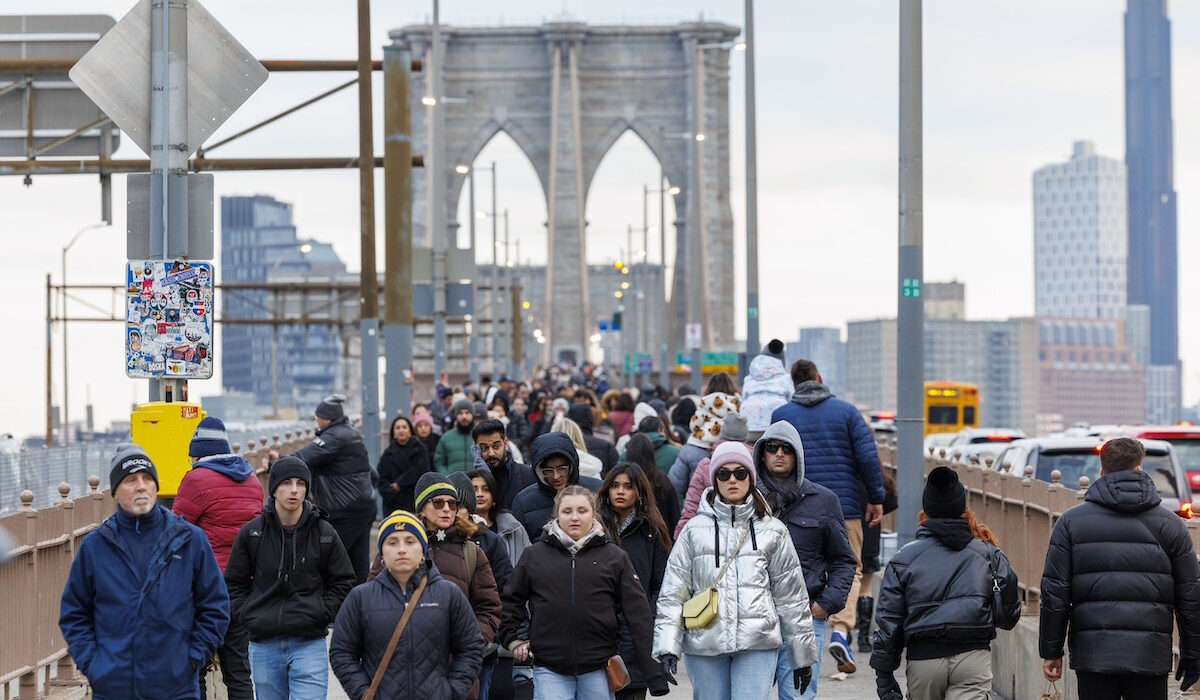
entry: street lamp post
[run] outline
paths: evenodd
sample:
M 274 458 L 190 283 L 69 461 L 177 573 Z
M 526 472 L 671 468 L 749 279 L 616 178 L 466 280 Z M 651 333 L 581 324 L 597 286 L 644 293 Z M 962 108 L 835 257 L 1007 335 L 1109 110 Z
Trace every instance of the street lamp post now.
M 658 287 L 660 316 L 659 320 L 662 330 L 662 338 L 660 346 L 660 368 L 659 383 L 669 389 L 669 334 L 668 309 L 666 289 L 666 252 L 665 203 L 667 193 L 675 197 L 681 193 L 681 187 L 666 185 L 665 170 L 660 163 L 659 187 L 652 189 L 645 184 L 643 190 L 643 218 L 645 227 L 647 201 L 650 194 L 659 194 L 659 214 L 660 252 L 659 265 L 661 278 Z M 644 262 L 648 263 L 648 241 L 646 242 Z M 651 333 L 647 327 L 647 345 L 651 340 Z
M 69 444 L 69 425 L 68 402 L 69 391 L 68 378 L 68 324 L 66 315 L 67 297 L 67 271 L 66 260 L 67 254 L 83 233 L 89 230 L 110 226 L 106 221 L 86 226 L 78 230 L 66 245 L 62 248 L 61 261 L 61 274 L 62 284 L 60 316 L 63 322 L 62 328 L 63 358 L 63 389 L 62 412 L 62 444 Z
M 468 187 L 469 234 L 473 268 L 472 280 L 477 279 L 476 244 L 475 188 L 474 177 L 476 168 L 464 164 L 456 165 L 455 171 L 461 175 L 467 175 Z M 472 327 L 468 337 L 469 349 L 469 376 L 472 383 L 478 385 L 480 377 L 478 351 L 478 315 L 472 308 Z
M 746 135 L 745 171 L 746 183 L 746 224 L 745 229 L 747 277 L 747 328 L 746 355 L 748 360 L 760 351 L 759 324 L 757 205 L 756 120 L 753 0 L 745 0 L 745 43 Z

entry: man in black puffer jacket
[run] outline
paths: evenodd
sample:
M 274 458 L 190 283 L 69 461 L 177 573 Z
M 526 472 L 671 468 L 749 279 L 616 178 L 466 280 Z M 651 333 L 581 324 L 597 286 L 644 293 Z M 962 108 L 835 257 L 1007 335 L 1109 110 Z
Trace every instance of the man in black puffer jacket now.
M 343 412 L 344 395 L 334 394 L 323 400 L 315 410 L 318 430 L 313 441 L 293 454 L 304 461 L 312 472 L 311 494 L 316 504 L 329 515 L 330 522 L 337 531 L 353 566 L 357 584 L 364 582 L 370 567 L 369 554 L 370 529 L 376 510 L 372 472 L 363 440 Z
M 599 491 L 602 482 L 593 478 L 581 476 L 579 472 L 579 454 L 567 434 L 551 432 L 538 436 L 531 445 L 531 460 L 537 482 L 521 491 L 513 501 L 511 513 L 525 528 L 532 543 L 541 537 L 543 526 L 553 517 L 554 497 L 567 485 L 578 484 L 587 488 L 594 493 Z
M 1163 508 L 1153 478 L 1142 471 L 1144 449 L 1138 440 L 1120 437 L 1106 442 L 1100 452 L 1101 477 L 1088 489 L 1084 503 L 1068 510 L 1059 518 L 1052 533 L 1041 583 L 1040 651 L 1047 680 L 1061 678 L 1064 643 L 1070 644 L 1070 667 L 1076 671 L 1080 697 L 1091 699 L 1134 698 L 1141 700 L 1165 699 L 1173 655 L 1173 615 L 1178 621 L 1180 659 L 1176 675 L 1185 691 L 1200 679 L 1200 570 L 1187 529 L 1177 515 Z
M 327 627 L 333 622 L 342 603 L 354 585 L 354 572 L 337 534 L 316 506 L 304 500 L 312 477 L 304 462 L 290 455 L 277 461 L 270 470 L 269 499 L 261 514 L 244 525 L 235 538 L 225 572 L 232 616 L 245 628 L 250 639 L 249 654 L 252 676 L 259 698 L 287 697 L 306 688 L 327 685 L 325 638 Z

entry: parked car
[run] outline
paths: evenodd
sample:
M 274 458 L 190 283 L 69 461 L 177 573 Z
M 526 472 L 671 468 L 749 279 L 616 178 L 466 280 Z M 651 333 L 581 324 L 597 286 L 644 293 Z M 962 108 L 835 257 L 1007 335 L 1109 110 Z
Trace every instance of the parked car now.
M 1189 485 L 1194 492 L 1200 492 L 1200 426 L 1190 425 L 1144 425 L 1140 426 L 1120 426 L 1106 433 L 1105 438 L 1124 436 L 1161 440 L 1171 443 L 1181 464 L 1187 474 Z
M 1097 437 L 1049 437 L 1017 440 L 1009 443 L 993 464 L 999 470 L 1010 464 L 1013 474 L 1022 475 L 1027 465 L 1034 467 L 1033 478 L 1050 483 L 1052 474 L 1056 469 L 1061 475 L 1060 483 L 1076 489 L 1081 476 L 1087 476 L 1093 483 L 1099 476 L 1100 467 L 1099 452 L 1105 440 Z M 1152 477 L 1162 499 L 1162 505 L 1185 518 L 1191 518 L 1193 512 L 1192 493 L 1187 476 L 1171 444 L 1162 440 L 1140 439 L 1147 452 L 1143 462 L 1143 470 Z
M 1022 430 L 1014 428 L 988 428 L 966 428 L 955 434 L 949 445 L 954 446 L 982 443 L 1006 443 L 1027 437 Z

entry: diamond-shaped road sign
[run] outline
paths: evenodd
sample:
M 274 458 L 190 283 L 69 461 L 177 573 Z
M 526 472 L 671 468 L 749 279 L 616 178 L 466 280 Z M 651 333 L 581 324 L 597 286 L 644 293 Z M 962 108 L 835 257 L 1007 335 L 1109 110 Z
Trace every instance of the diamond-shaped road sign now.
M 96 43 L 69 71 L 70 78 L 89 97 L 146 153 L 150 154 L 151 72 L 150 0 L 139 0 L 138 4 Z M 187 147 L 189 156 L 239 107 L 267 80 L 267 70 L 196 0 L 188 0 L 188 106 Z

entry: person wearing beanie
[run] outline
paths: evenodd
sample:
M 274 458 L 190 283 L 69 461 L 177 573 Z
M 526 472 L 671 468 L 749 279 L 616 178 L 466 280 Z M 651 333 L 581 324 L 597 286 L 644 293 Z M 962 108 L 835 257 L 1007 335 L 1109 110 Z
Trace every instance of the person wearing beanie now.
M 780 339 L 774 338 L 765 345 L 762 354 L 778 359 L 780 363 L 786 366 L 785 349 L 785 344 Z
M 787 649 L 780 649 L 776 672 L 780 700 L 816 698 L 820 674 L 820 657 L 825 638 L 827 617 L 845 607 L 854 576 L 856 561 L 846 533 L 839 500 L 832 491 L 805 478 L 802 442 L 800 436 L 788 422 L 780 421 L 769 426 L 754 444 L 754 465 L 759 487 L 774 515 L 786 525 L 800 562 L 810 603 L 817 649 L 817 661 L 813 667 L 813 680 L 803 695 L 795 693 L 791 683 Z M 729 437 L 732 416 L 726 419 L 725 437 Z
M 670 470 L 669 476 L 681 502 L 685 496 L 688 485 L 695 470 L 703 458 L 710 457 L 714 444 L 720 439 L 725 416 L 739 412 L 740 400 L 737 396 L 724 392 L 716 391 L 703 396 L 690 420 L 691 433 Z
M 433 415 L 428 412 L 414 412 L 413 423 L 413 429 L 416 437 L 426 450 L 431 468 L 437 445 L 441 437 Z
M 325 633 L 355 583 L 355 571 L 335 528 L 306 497 L 314 478 L 307 464 L 296 456 L 284 456 L 271 465 L 268 476 L 268 501 L 260 514 L 241 528 L 235 539 L 225 574 L 234 618 L 240 621 L 249 638 L 249 659 L 256 694 L 260 700 L 325 697 L 328 686 L 328 669 L 325 656 Z
M 967 494 L 954 469 L 937 467 L 927 476 L 915 540 L 901 549 L 888 563 L 881 583 L 870 664 L 875 671 L 878 696 L 884 700 L 899 700 L 905 696 L 893 674 L 905 657 L 908 698 L 951 697 L 987 697 L 992 685 L 990 641 L 996 636 L 996 628 L 1012 629 L 1019 620 L 1021 607 L 1017 577 L 991 530 L 977 522 L 967 506 Z
M 308 485 L 308 495 L 327 516 L 330 523 L 337 532 L 354 568 L 357 584 L 365 581 L 370 565 L 369 555 L 372 524 L 376 515 L 375 480 L 362 436 L 351 424 L 342 407 L 346 399 L 344 395 L 334 394 L 322 400 L 315 411 L 318 429 L 313 441 L 292 454 L 307 465 L 313 477 Z M 279 456 L 272 451 L 267 461 L 274 462 Z
M 711 476 L 711 457 L 705 457 L 698 464 L 691 477 L 681 508 L 680 516 L 674 528 L 674 533 L 677 538 L 688 521 L 695 516 L 698 510 L 702 494 L 712 485 Z M 737 413 L 730 413 L 725 416 L 720 438 L 714 443 L 714 447 L 719 446 L 724 442 L 735 442 L 744 444 L 748 442 L 748 436 L 745 419 Z
M 230 601 L 216 560 L 201 530 L 157 503 L 158 477 L 154 464 L 140 445 L 119 445 L 110 464 L 110 484 L 117 511 L 84 537 L 73 560 L 61 599 L 59 625 L 74 663 L 88 679 L 94 698 L 199 698 L 199 675 L 223 641 L 230 618 Z M 170 650 L 170 653 L 147 653 L 147 650 Z
M 200 528 L 207 537 L 220 568 L 224 573 L 234 540 L 240 529 L 262 511 L 264 499 L 263 488 L 252 467 L 243 457 L 232 453 L 224 425 L 217 417 L 207 416 L 200 421 L 189 443 L 188 451 L 193 467 L 182 478 L 172 508 L 173 512 Z M 248 638 L 243 627 L 234 619 L 230 624 L 218 653 L 224 683 L 230 700 L 253 700 L 253 689 L 248 654 Z M 202 695 L 206 689 L 205 673 L 200 680 Z
M 840 500 L 847 534 L 856 557 L 856 573 L 847 600 L 853 602 L 829 618 L 831 633 L 828 649 L 838 664 L 839 672 L 852 673 L 857 669 L 851 650 L 851 632 L 856 626 L 862 574 L 861 556 L 864 528 L 878 524 L 882 518 L 885 495 L 880 464 L 874 437 L 858 409 L 852 404 L 835 396 L 824 382 L 814 362 L 800 358 L 791 367 L 790 376 L 795 389 L 789 401 L 771 412 L 770 422 L 787 421 L 804 437 L 804 460 L 806 478 L 833 491 Z
M 437 445 L 433 462 L 435 470 L 443 475 L 458 471 L 466 471 L 472 468 L 471 448 L 473 444 L 471 433 L 476 421 L 475 404 L 467 398 L 461 398 L 453 404 L 452 414 L 454 418 L 453 428 L 444 432 Z
M 758 489 L 753 456 L 745 444 L 726 440 L 714 447 L 708 467 L 714 484 L 702 494 L 698 514 L 685 524 L 671 552 L 657 602 L 653 654 L 670 680 L 677 671 L 679 658 L 686 654 L 686 666 L 693 688 L 705 688 L 714 697 L 767 699 L 775 682 L 779 648 L 785 648 L 790 676 L 784 683 L 804 694 L 812 679 L 817 656 L 811 609 L 799 561 L 786 524 L 771 515 L 770 507 Z M 715 588 L 719 597 L 715 619 L 703 627 L 684 628 L 683 604 L 703 591 Z
M 462 494 L 451 479 L 460 477 L 431 472 L 419 478 L 415 491 L 416 514 L 428 535 L 428 557 L 442 577 L 456 585 L 469 602 L 475 615 L 476 625 L 485 645 L 492 645 L 500 622 L 500 598 L 494 566 L 500 566 L 506 579 L 512 570 L 506 554 L 493 564 L 488 552 L 476 540 L 482 537 L 480 526 L 470 519 L 462 501 L 467 497 L 474 502 L 474 489 L 464 472 L 465 488 Z M 485 660 L 477 677 L 480 683 L 477 695 L 473 693 L 470 697 L 486 698 L 496 660 L 494 651 L 482 655 Z M 371 568 L 371 580 L 377 580 L 386 567 L 380 552 Z M 501 551 L 505 548 L 502 539 L 498 544 Z
M 477 628 L 475 613 L 459 588 L 439 571 L 428 552 L 430 543 L 419 517 L 403 510 L 393 512 L 381 522 L 378 547 L 381 554 L 379 575 L 352 590 L 338 612 L 329 647 L 328 662 L 349 698 L 363 698 L 383 663 L 383 656 L 406 610 L 411 613 L 397 643 L 394 656 L 386 663 L 375 698 L 468 698 L 480 674 L 484 643 Z
M 468 472 L 455 472 L 448 476 L 455 488 L 459 504 L 459 516 L 473 523 L 477 526 L 474 534 L 468 537 L 482 549 L 491 565 L 498 591 L 502 591 L 512 572 L 513 564 L 508 555 L 507 545 L 501 536 L 489 528 L 486 520 L 477 515 L 475 489 Z M 496 661 L 493 657 L 485 660 L 485 665 Z M 477 458 L 476 464 L 482 464 L 482 458 Z

